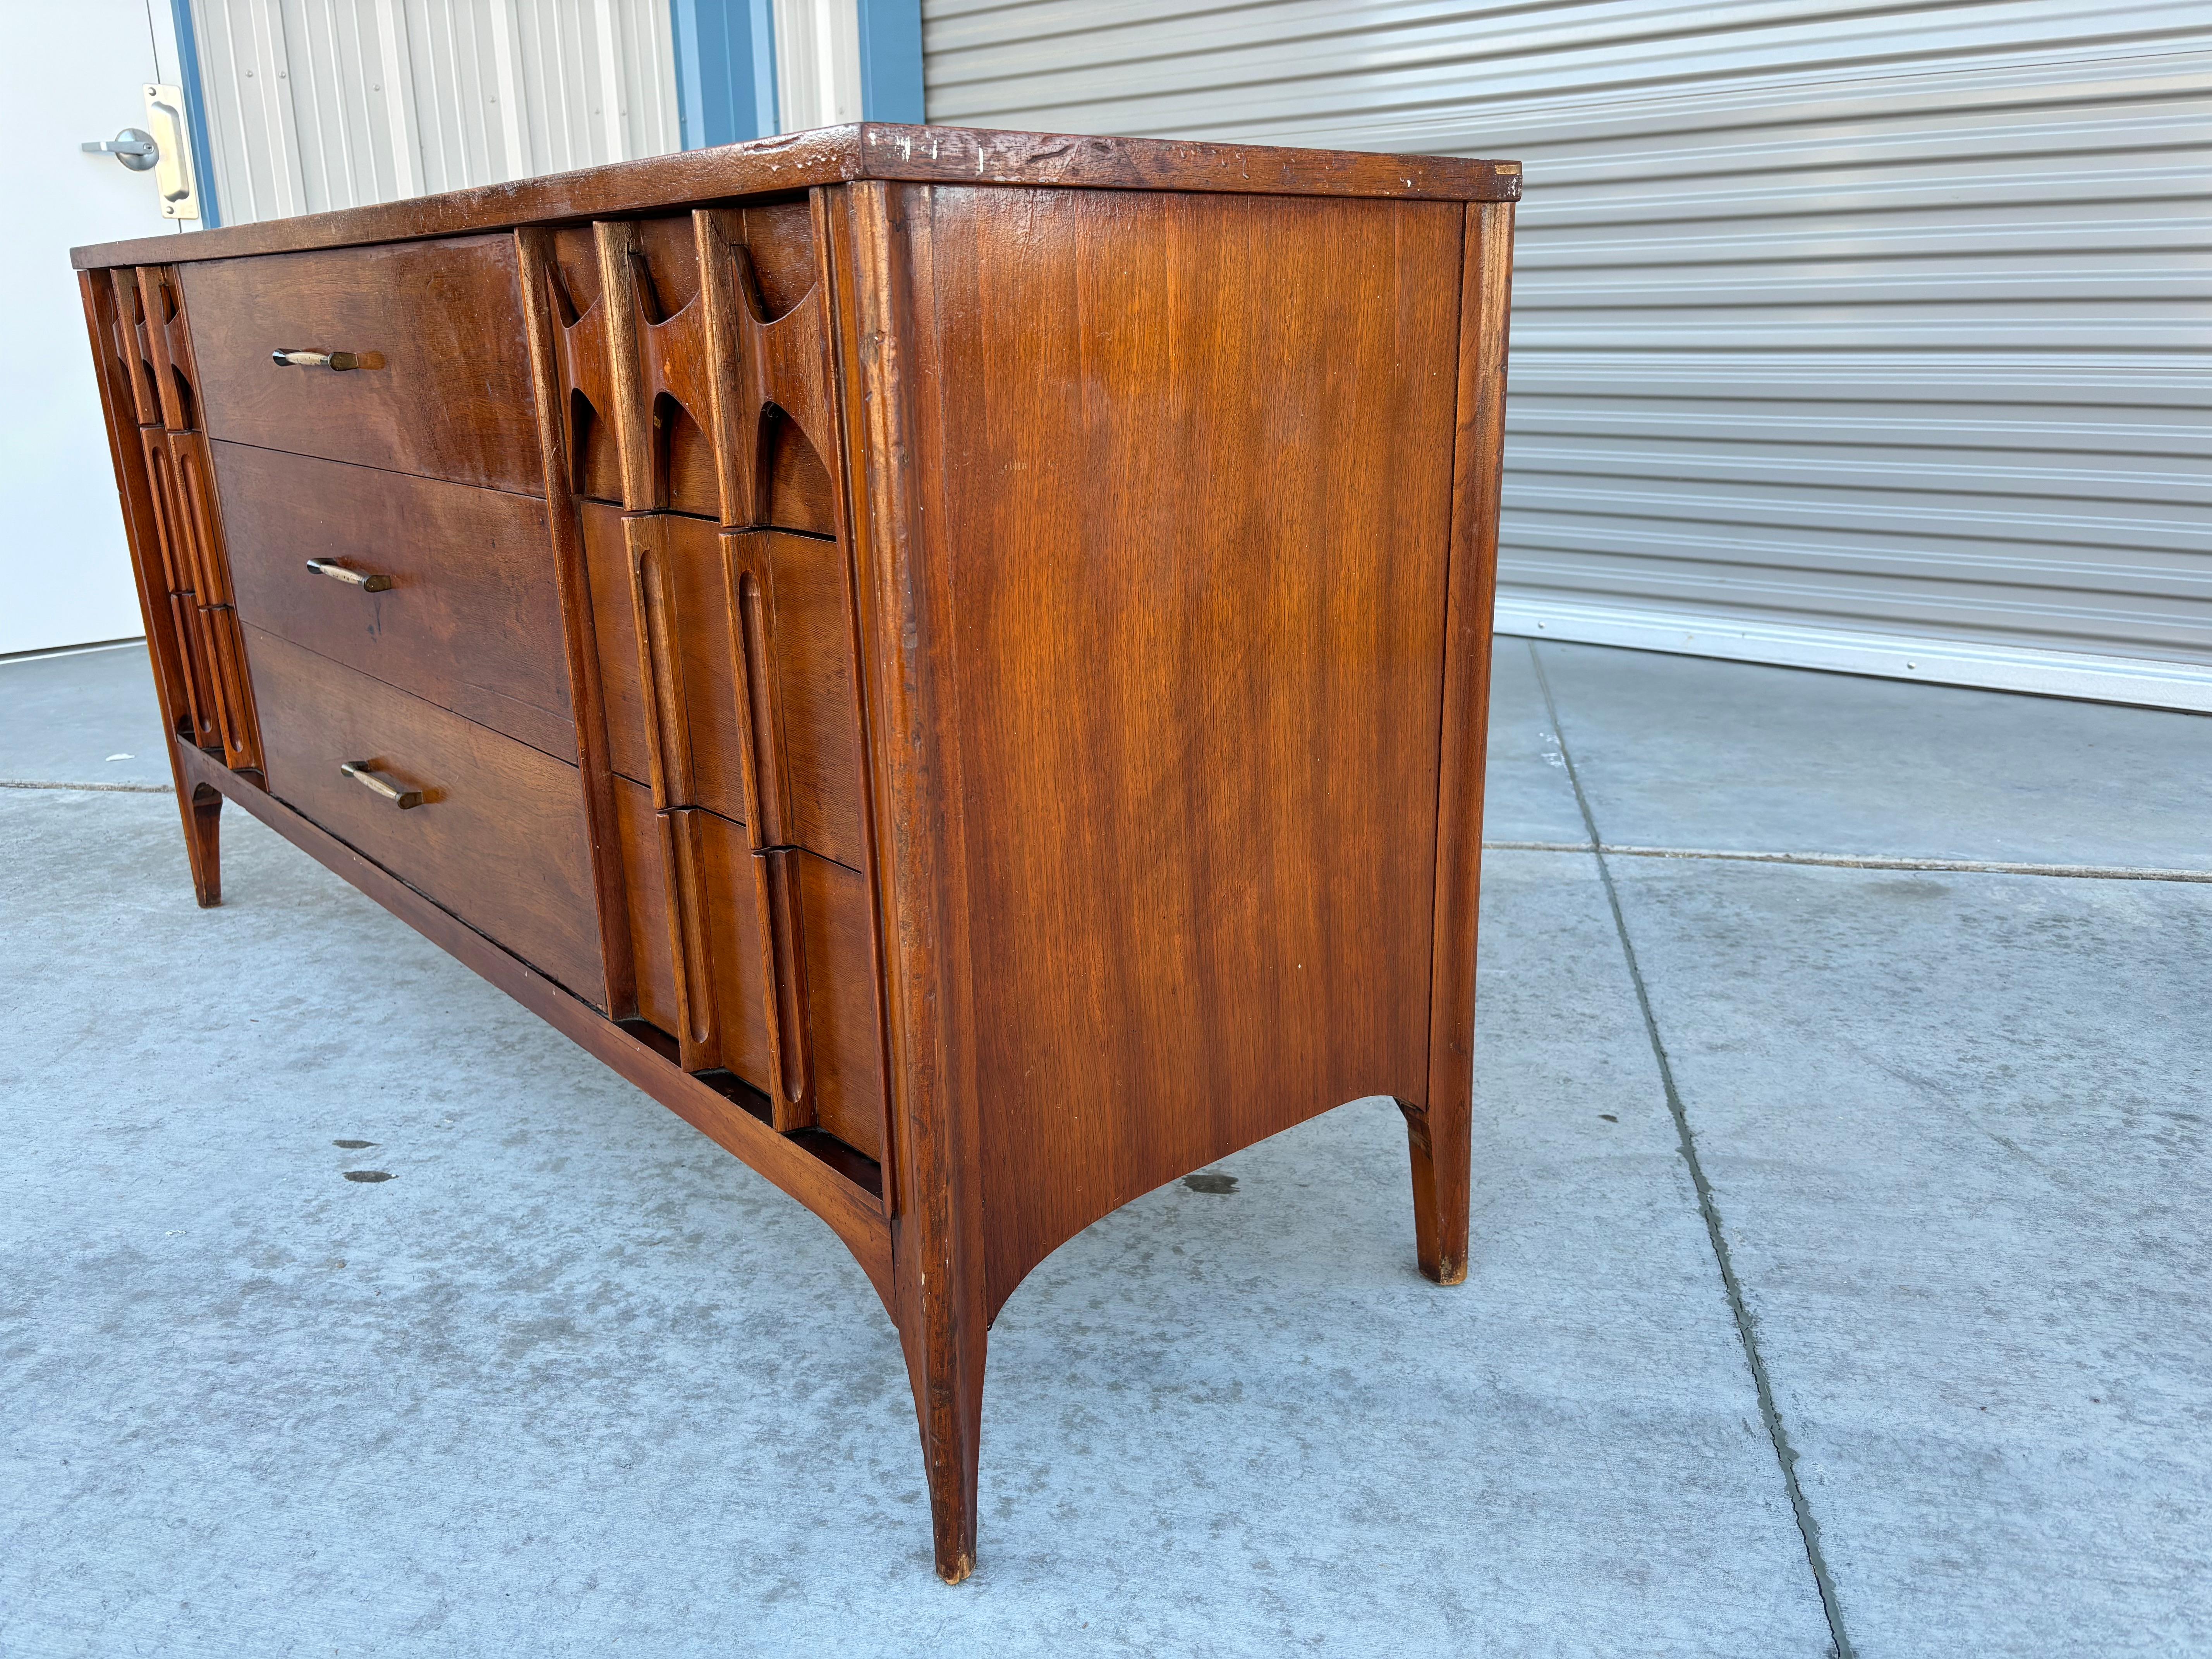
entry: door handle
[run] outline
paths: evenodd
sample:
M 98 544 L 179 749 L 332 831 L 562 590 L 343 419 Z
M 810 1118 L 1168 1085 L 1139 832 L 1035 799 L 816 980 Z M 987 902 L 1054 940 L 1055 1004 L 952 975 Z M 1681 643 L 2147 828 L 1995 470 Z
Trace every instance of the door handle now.
M 155 167 L 161 150 L 149 132 L 137 127 L 126 127 L 119 131 L 112 140 L 82 143 L 80 147 L 84 153 L 112 155 L 127 169 L 144 172 Z

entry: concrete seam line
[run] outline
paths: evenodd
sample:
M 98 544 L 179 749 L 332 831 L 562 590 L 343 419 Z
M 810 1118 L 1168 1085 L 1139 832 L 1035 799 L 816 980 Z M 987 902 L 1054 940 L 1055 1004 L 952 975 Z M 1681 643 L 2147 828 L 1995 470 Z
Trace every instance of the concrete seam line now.
M 173 787 L 168 785 L 149 785 L 114 782 L 75 782 L 37 781 L 0 780 L 0 788 L 41 791 L 173 793 Z
M 1832 1638 L 1833 1659 L 1856 1659 L 1844 1627 L 1838 1596 L 1823 1553 L 1819 1525 L 1796 1475 L 1797 1457 L 1781 1419 L 1750 1313 L 1732 1261 L 1714 1194 L 1701 1162 L 1607 860 L 1607 852 L 1580 781 L 1534 641 L 1528 647 L 1555 742 L 1588 832 L 1589 845 L 1578 850 L 1590 853 L 1597 867 L 1677 1136 L 1679 1151 L 1688 1168 L 1699 1210 L 1753 1380 L 1762 1419 L 1775 1454 Z
M 1485 841 L 1483 849 L 1562 853 L 1601 853 L 1608 856 L 1783 864 L 1827 867 L 1962 873 L 1992 873 L 2071 878 L 2212 883 L 2212 870 L 2016 862 L 1881 855 L 1647 847 L 1580 842 Z

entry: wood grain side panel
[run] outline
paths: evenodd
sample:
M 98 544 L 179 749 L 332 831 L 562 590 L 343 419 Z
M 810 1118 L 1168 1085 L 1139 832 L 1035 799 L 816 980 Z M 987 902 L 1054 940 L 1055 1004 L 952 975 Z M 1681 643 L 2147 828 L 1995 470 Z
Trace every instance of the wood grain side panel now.
M 942 188 L 914 198 L 936 258 L 927 320 L 937 356 L 930 471 L 941 478 L 967 863 L 961 875 L 969 939 L 993 1306 L 1038 1259 L 1091 1220 L 1149 1188 L 1350 1098 L 1425 1088 L 1462 217 L 1455 205 Z
M 269 633 L 249 627 L 247 654 L 262 720 L 269 791 L 562 984 L 594 997 L 604 985 L 578 769 Z M 396 782 L 423 790 L 425 804 L 402 811 L 340 771 L 345 761 L 364 761 Z
M 192 327 L 208 433 L 213 438 L 526 494 L 538 494 L 544 486 L 512 238 L 495 236 L 187 264 L 178 272 Z M 273 366 L 270 353 L 283 347 L 381 354 L 383 366 L 346 372 Z
M 213 446 L 237 607 L 242 619 L 568 762 L 576 759 L 576 741 L 555 568 L 543 501 L 246 446 L 221 442 Z M 310 556 L 391 579 L 390 589 L 373 592 L 307 568 Z

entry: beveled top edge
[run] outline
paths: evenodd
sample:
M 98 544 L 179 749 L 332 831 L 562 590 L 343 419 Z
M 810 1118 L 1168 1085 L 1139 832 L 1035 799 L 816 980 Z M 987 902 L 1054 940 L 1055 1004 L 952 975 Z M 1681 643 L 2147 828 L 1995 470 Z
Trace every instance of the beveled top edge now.
M 1503 202 L 1519 198 L 1519 162 L 1162 140 L 1041 134 L 994 130 L 859 123 L 434 195 L 191 234 L 150 236 L 72 249 L 76 269 L 185 262 L 423 239 L 677 208 L 859 179 L 912 182 Z

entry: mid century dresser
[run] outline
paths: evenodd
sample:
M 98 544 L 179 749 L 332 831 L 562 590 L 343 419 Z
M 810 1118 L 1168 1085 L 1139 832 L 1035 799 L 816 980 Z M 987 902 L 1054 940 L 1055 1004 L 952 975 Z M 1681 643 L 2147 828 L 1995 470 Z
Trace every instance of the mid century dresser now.
M 1127 1200 L 1349 1099 L 1395 1096 L 1409 1127 L 1418 1262 L 1439 1284 L 1465 1276 L 1479 835 L 1515 163 L 867 125 L 325 215 L 77 250 L 83 297 L 198 902 L 219 902 L 218 817 L 226 799 L 274 828 L 750 1165 L 833 1228 L 872 1279 L 901 1336 L 917 1402 L 942 1577 L 972 1570 L 985 1334 L 1000 1306 L 1048 1253 Z

